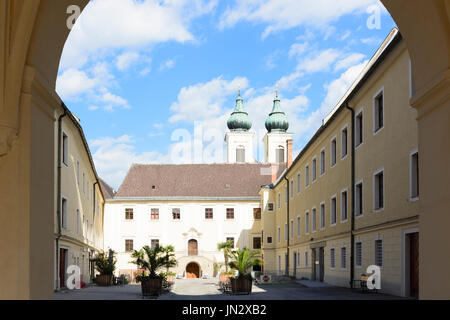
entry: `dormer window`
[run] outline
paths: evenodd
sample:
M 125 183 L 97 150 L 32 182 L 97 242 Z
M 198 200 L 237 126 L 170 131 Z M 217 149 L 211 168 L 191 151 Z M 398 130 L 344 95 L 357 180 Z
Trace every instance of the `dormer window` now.
M 154 185 L 152 185 L 152 190 L 155 190 L 156 188 L 156 186 Z

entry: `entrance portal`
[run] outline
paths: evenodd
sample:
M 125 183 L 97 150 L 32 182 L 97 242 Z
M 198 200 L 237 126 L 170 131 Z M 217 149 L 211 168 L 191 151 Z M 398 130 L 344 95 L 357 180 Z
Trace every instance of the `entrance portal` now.
M 200 278 L 200 266 L 196 263 L 194 262 L 190 262 L 186 267 L 186 278 L 190 279 L 195 278 Z

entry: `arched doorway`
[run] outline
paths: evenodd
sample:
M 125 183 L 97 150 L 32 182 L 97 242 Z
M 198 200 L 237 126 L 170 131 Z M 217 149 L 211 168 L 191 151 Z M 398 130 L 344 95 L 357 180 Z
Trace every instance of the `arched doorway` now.
M 192 239 L 188 241 L 188 255 L 190 256 L 194 256 L 198 255 L 198 244 L 197 240 L 193 239 Z
M 197 263 L 193 262 L 190 262 L 186 267 L 186 278 L 191 279 L 195 279 L 200 278 L 200 267 Z

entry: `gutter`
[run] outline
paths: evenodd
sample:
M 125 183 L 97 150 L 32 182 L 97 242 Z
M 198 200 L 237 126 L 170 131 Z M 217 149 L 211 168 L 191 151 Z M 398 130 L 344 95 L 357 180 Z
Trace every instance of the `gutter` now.
M 61 217 L 61 211 L 62 207 L 61 198 L 61 177 L 62 161 L 61 157 L 62 151 L 62 120 L 67 114 L 67 110 L 63 107 L 64 113 L 58 117 L 58 155 L 57 159 L 58 163 L 57 172 L 57 213 L 58 229 L 58 233 L 56 239 L 56 271 L 57 279 L 59 279 L 59 259 L 60 261 L 59 252 L 59 240 L 62 234 Z M 59 288 L 59 280 L 56 284 L 56 288 Z
M 290 186 L 289 181 L 286 176 L 284 178 L 286 182 L 287 187 L 286 191 L 287 203 L 287 213 L 286 211 L 287 219 L 287 224 L 286 222 L 287 229 L 286 227 L 287 239 L 286 266 L 286 276 L 289 276 L 289 257 L 290 259 L 289 250 L 290 229 L 289 212 L 289 207 L 290 203 L 289 202 L 290 196 L 289 192 Z
M 351 250 L 350 255 L 350 287 L 353 289 L 354 276 L 355 252 L 354 234 L 355 228 L 355 110 L 351 107 L 349 105 L 348 101 L 345 101 L 345 107 L 351 111 L 351 200 L 352 198 L 351 207 L 351 214 L 350 219 L 351 223 L 350 238 L 350 246 Z

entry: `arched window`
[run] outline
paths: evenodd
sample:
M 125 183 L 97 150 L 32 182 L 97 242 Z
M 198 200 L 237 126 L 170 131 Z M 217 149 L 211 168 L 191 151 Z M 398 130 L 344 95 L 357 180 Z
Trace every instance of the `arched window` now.
M 193 239 L 192 239 L 188 241 L 188 255 L 191 256 L 198 255 L 198 244 L 197 240 Z
M 276 150 L 276 163 L 281 163 L 285 162 L 284 157 L 284 147 L 280 146 L 278 146 Z
M 236 162 L 240 163 L 244 163 L 245 161 L 245 150 L 244 146 L 238 146 L 236 149 Z

